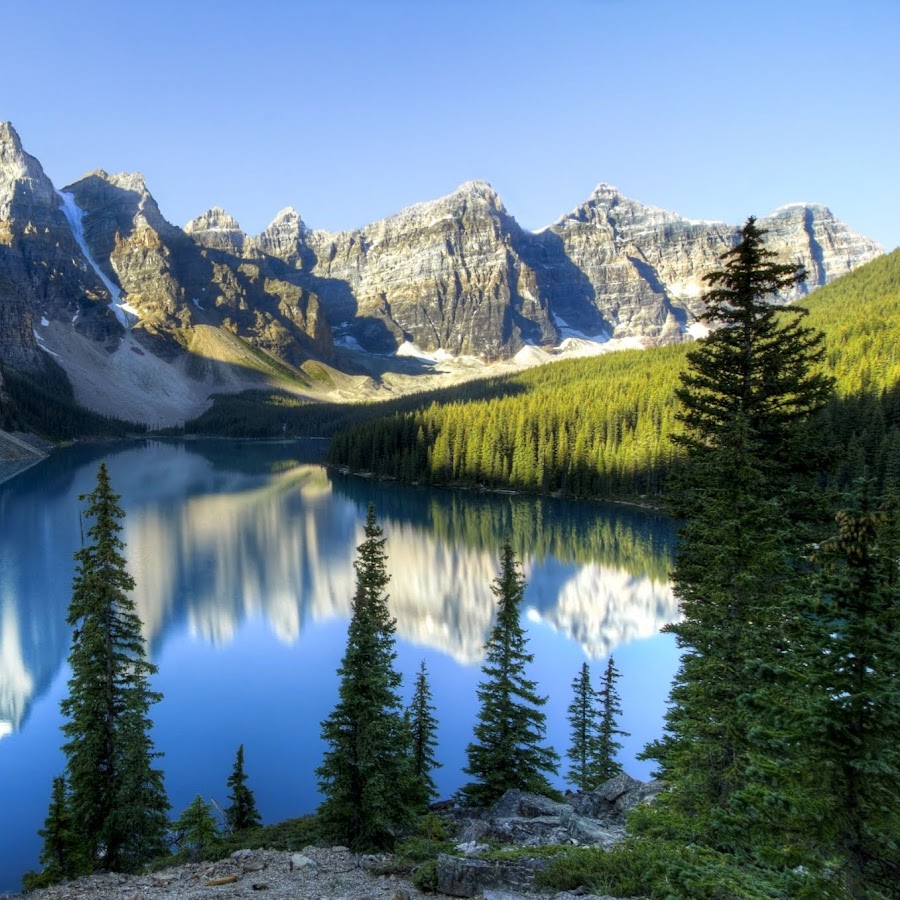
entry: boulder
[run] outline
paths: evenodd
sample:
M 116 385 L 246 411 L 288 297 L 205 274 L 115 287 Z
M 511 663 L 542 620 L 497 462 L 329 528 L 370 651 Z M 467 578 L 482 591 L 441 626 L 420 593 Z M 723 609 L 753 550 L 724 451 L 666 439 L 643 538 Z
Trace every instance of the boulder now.
M 494 819 L 528 817 L 529 818 L 554 816 L 559 817 L 565 815 L 569 810 L 568 804 L 555 801 L 544 796 L 519 790 L 512 789 L 507 791 L 492 807 L 489 814 L 490 818 Z
M 573 795 L 567 799 L 574 812 L 581 816 L 606 822 L 622 818 L 624 813 L 642 802 L 652 802 L 664 786 L 659 781 L 641 782 L 622 772 L 590 792 Z
M 437 863 L 437 893 L 455 897 L 472 897 L 483 895 L 488 889 L 529 893 L 536 890 L 535 876 L 537 872 L 546 867 L 548 863 L 543 859 L 489 860 L 473 858 L 460 858 L 440 853 Z

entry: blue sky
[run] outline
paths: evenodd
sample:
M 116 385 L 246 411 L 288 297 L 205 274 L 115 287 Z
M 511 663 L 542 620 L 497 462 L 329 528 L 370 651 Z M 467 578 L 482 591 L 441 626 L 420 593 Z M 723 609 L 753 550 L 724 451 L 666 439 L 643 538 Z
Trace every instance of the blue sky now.
M 311 227 L 335 230 L 362 226 L 416 201 L 435 198 L 473 177 L 489 180 L 522 226 L 538 229 L 583 202 L 600 180 L 612 183 L 629 196 L 688 216 L 738 223 L 792 201 L 823 202 L 848 224 L 891 248 L 900 245 L 900 99 L 900 1 L 756 0 L 752 3 L 679 0 L 453 0 L 376 0 L 333 2 L 262 0 L 160 0 L 148 3 L 33 0 L 4 4 L 0 119 L 9 119 L 58 187 L 94 169 L 143 172 L 167 219 L 179 225 L 215 204 L 225 207 L 249 233 L 258 233 L 283 206 L 294 206 Z

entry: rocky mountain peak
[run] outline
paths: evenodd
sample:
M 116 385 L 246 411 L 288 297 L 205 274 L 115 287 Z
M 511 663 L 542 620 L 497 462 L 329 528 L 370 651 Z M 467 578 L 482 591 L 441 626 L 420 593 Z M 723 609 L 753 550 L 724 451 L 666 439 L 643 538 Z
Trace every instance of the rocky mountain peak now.
M 246 237 L 236 219 L 220 207 L 214 206 L 184 225 L 184 231 L 188 234 L 198 243 L 211 249 L 216 249 L 238 254 L 242 252 Z
M 268 227 L 278 226 L 281 227 L 294 227 L 300 230 L 305 230 L 306 227 L 298 212 L 292 207 L 288 206 L 278 212 Z
M 113 236 L 117 230 L 123 235 L 130 234 L 135 228 L 148 227 L 160 233 L 170 233 L 174 228 L 163 216 L 156 201 L 148 190 L 144 176 L 140 173 L 126 173 L 110 174 L 102 169 L 96 169 L 65 188 L 62 192 L 74 194 L 78 205 L 89 217 L 96 216 L 106 220 L 106 226 Z M 89 232 L 95 229 L 88 227 Z
M 490 201 L 495 201 L 499 200 L 499 196 L 490 183 L 481 179 L 475 179 L 464 182 L 452 193 L 473 197 L 478 197 Z
M 310 232 L 300 216 L 291 206 L 280 210 L 264 231 L 252 241 L 264 253 L 281 259 L 303 269 L 305 238 Z
M 508 215 L 500 196 L 488 182 L 483 180 L 470 180 L 462 184 L 447 198 L 460 202 L 468 207 L 485 208 L 490 212 L 500 214 L 504 216 Z
M 599 182 L 594 189 L 588 200 L 601 203 L 608 202 L 614 202 L 620 199 L 622 195 L 617 187 L 605 182 Z
M 766 244 L 784 259 L 795 259 L 806 268 L 807 278 L 803 292 L 822 285 L 884 252 L 878 243 L 860 234 L 835 217 L 828 207 L 814 203 L 791 203 L 778 208 L 769 215 L 760 219 L 757 225 L 767 231 Z
M 25 151 L 18 134 L 10 122 L 2 122 L 0 126 L 0 223 L 13 219 L 33 220 L 32 210 L 35 206 L 54 205 L 55 192 L 39 161 Z
M 10 152 L 16 154 L 20 154 L 24 153 L 21 140 L 12 123 L 8 121 L 0 122 L 0 155 L 5 155 Z

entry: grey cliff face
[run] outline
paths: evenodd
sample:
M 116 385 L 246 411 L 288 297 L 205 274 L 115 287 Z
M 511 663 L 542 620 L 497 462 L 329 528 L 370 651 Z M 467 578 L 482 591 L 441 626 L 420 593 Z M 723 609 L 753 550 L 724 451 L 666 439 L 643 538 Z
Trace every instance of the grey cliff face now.
M 682 339 L 684 327 L 704 312 L 700 298 L 706 287 L 702 276 L 721 267 L 720 256 L 740 240 L 740 226 L 712 222 L 698 222 L 625 198 L 615 188 L 602 183 L 585 203 L 547 230 L 560 238 L 567 258 L 588 278 L 593 305 L 614 337 L 643 337 L 651 343 L 670 343 Z M 875 257 L 883 250 L 874 242 L 852 231 L 822 206 L 805 204 L 786 207 L 758 220 L 758 226 L 768 231 L 766 242 L 782 261 L 802 265 L 808 274 L 805 283 L 782 300 L 792 301 Z M 569 313 L 577 323 L 578 310 L 569 308 Z
M 20 300 L 19 304 L 9 307 L 5 316 L 6 327 L 17 329 L 23 334 L 30 330 L 22 317 L 27 314 L 32 321 L 56 319 L 74 323 L 78 331 L 94 340 L 105 342 L 115 340 L 121 329 L 114 316 L 108 311 L 109 295 L 98 276 L 86 264 L 60 206 L 61 200 L 39 162 L 24 151 L 19 137 L 10 124 L 3 122 L 0 126 L 0 274 L 8 279 Z
M 214 208 L 191 222 L 185 232 L 165 221 L 140 175 L 113 175 L 97 171 L 68 188 L 83 211 L 84 234 L 95 259 L 124 291 L 129 302 L 140 314 L 134 333 L 147 348 L 166 358 L 179 353 L 195 325 L 221 327 L 296 366 L 311 355 L 328 359 L 333 348 L 325 317 L 319 313 L 317 297 L 299 283 L 299 273 L 277 260 L 255 252 L 244 253 L 245 238 L 236 221 L 223 211 Z
M 444 349 L 455 355 L 469 354 L 491 359 L 513 355 L 527 341 L 539 343 L 556 338 L 546 302 L 539 297 L 536 276 L 515 247 L 521 231 L 505 210 L 498 196 L 486 182 L 468 182 L 446 198 L 416 205 L 361 230 L 334 234 L 314 230 L 305 234 L 305 245 L 311 253 L 310 276 L 327 308 L 332 325 L 344 329 L 369 350 L 388 353 L 407 340 L 426 350 Z
M 209 249 L 220 250 L 239 256 L 242 252 L 246 238 L 237 221 L 220 207 L 213 207 L 186 224 L 184 230 L 196 243 Z
M 682 341 L 690 324 L 702 314 L 703 275 L 720 267 L 720 256 L 739 241 L 740 226 L 696 221 L 625 198 L 615 187 L 601 183 L 585 203 L 542 232 L 530 233 L 520 228 L 485 182 L 469 182 L 447 197 L 418 205 L 360 230 L 335 234 L 308 230 L 293 210 L 282 213 L 255 243 L 263 250 L 304 271 L 325 305 L 332 326 L 374 352 L 390 352 L 407 339 L 422 348 L 491 359 L 511 356 L 526 343 L 557 344 L 567 327 L 586 335 L 638 339 L 647 346 Z M 826 207 L 801 204 L 779 210 L 758 222 L 770 232 L 768 244 L 784 261 L 795 261 L 807 269 L 806 285 L 782 299 L 788 302 L 875 257 L 882 249 L 835 219 Z
M 527 344 L 553 346 L 574 332 L 590 337 L 627 338 L 646 346 L 683 341 L 703 309 L 704 275 L 720 267 L 720 255 L 738 242 L 740 226 L 689 220 L 630 199 L 602 183 L 582 205 L 537 234 L 521 229 L 488 183 L 472 180 L 443 198 L 413 206 L 362 229 L 335 233 L 309 229 L 294 209 L 283 209 L 259 236 L 246 236 L 234 218 L 216 206 L 179 228 L 166 221 L 140 175 L 93 172 L 58 193 L 8 122 L 0 125 L 0 279 L 0 355 L 12 365 L 34 369 L 46 358 L 35 335 L 53 332 L 65 366 L 65 335 L 74 332 L 113 354 L 133 338 L 155 357 L 204 370 L 195 377 L 217 377 L 207 358 L 184 352 L 211 329 L 226 343 L 237 338 L 294 367 L 310 359 L 355 365 L 351 356 L 336 353 L 335 344 L 389 355 L 408 340 L 423 350 L 475 356 L 487 361 L 511 357 Z M 874 258 L 882 249 L 837 220 L 825 206 L 794 203 L 758 220 L 778 257 L 806 267 L 807 283 L 783 300 L 790 301 Z M 119 310 L 110 306 L 120 289 Z

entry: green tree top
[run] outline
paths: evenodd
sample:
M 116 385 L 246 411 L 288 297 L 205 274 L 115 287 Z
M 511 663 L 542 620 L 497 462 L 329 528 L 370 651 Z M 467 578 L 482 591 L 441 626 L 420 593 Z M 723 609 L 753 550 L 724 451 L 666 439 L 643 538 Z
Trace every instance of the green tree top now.
M 598 752 L 597 718 L 598 712 L 598 692 L 592 687 L 590 679 L 590 669 L 586 661 L 572 683 L 573 698 L 568 708 L 568 717 L 571 728 L 568 755 L 572 763 L 568 771 L 568 779 L 578 790 L 587 791 L 597 786 L 599 780 L 593 764 Z
M 428 683 L 426 665 L 423 659 L 416 677 L 412 700 L 406 714 L 411 744 L 412 764 L 412 772 L 420 798 L 420 806 L 424 808 L 438 793 L 431 772 L 442 765 L 435 759 L 437 723 L 430 687 Z
M 461 789 L 461 794 L 467 803 L 477 806 L 489 806 L 498 800 L 506 790 L 514 788 L 540 793 L 554 793 L 546 775 L 556 773 L 559 758 L 551 748 L 540 746 L 545 734 L 545 714 L 540 710 L 548 698 L 537 695 L 535 682 L 525 677 L 525 668 L 534 658 L 526 649 L 527 642 L 520 620 L 520 607 L 526 586 L 508 538 L 501 551 L 501 571 L 491 588 L 498 601 L 497 619 L 486 645 L 486 655 L 482 670 L 484 678 L 477 691 L 481 706 L 474 731 L 475 741 L 467 747 L 468 764 L 464 771 L 476 779 Z
M 801 324 L 808 311 L 799 305 L 778 306 L 775 295 L 800 283 L 806 276 L 801 266 L 773 262 L 775 254 L 762 243 L 766 231 L 758 228 L 751 216 L 742 230 L 740 243 L 722 256 L 725 268 L 704 276 L 711 289 L 702 297 L 707 307 L 704 319 L 715 329 L 688 354 L 688 369 L 681 374 L 681 385 L 675 393 L 682 406 L 676 417 L 686 427 L 684 432 L 673 439 L 694 452 L 715 443 L 719 434 L 732 428 L 739 416 L 773 454 L 783 451 L 778 445 L 788 429 L 825 405 L 832 393 L 834 382 L 815 367 L 824 354 L 822 333 Z
M 617 760 L 617 752 L 622 749 L 622 744 L 616 740 L 616 735 L 626 737 L 630 735 L 618 727 L 618 718 L 622 712 L 619 696 L 615 684 L 621 676 L 614 664 L 614 658 L 610 656 L 602 678 L 599 693 L 599 712 L 597 754 L 595 764 L 599 784 L 622 772 L 622 766 Z
M 227 781 L 227 785 L 232 790 L 229 796 L 230 804 L 225 813 L 226 822 L 231 831 L 238 832 L 259 826 L 261 819 L 253 793 L 247 785 L 247 776 L 244 769 L 244 747 L 242 743 L 237 751 L 233 769 Z

